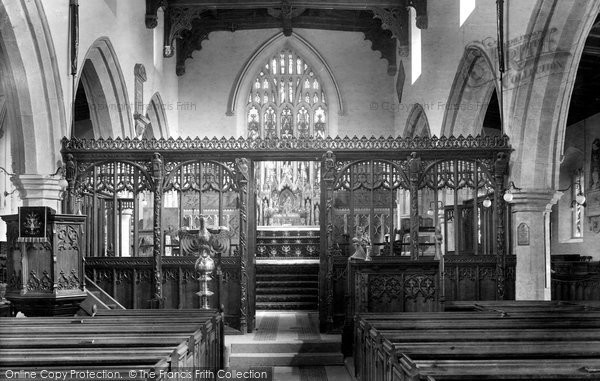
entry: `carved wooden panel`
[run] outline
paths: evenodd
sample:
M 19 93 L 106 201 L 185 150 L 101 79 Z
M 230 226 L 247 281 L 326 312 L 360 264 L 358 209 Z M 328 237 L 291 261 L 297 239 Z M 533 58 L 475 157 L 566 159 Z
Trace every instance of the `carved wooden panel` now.
M 144 257 L 135 257 L 131 258 L 88 258 L 86 264 L 86 275 L 126 308 L 150 308 L 149 301 L 152 297 L 152 258 Z M 162 271 L 162 284 L 165 308 L 188 309 L 199 308 L 199 298 L 196 294 L 200 289 L 200 284 L 196 273 L 194 269 L 195 257 L 164 257 Z M 239 258 L 230 257 L 222 259 L 220 282 L 217 269 L 213 274 L 213 279 L 209 284 L 209 289 L 216 294 L 210 298 L 211 307 L 217 308 L 219 303 L 224 306 L 225 315 L 227 323 L 234 328 L 239 328 L 240 292 L 240 271 Z
M 444 257 L 445 264 L 443 276 L 444 282 L 445 300 L 450 301 L 473 300 L 497 300 L 497 295 L 496 290 L 498 286 L 498 281 L 496 261 L 496 256 L 492 255 L 448 255 Z M 509 300 L 514 299 L 515 291 L 514 287 L 515 277 L 514 269 L 516 264 L 514 256 L 507 256 L 504 276 L 505 298 Z
M 553 261 L 552 266 L 555 271 L 552 275 L 552 300 L 576 301 L 585 300 L 600 300 L 600 262 L 570 261 Z
M 360 312 L 392 312 L 415 311 L 436 311 L 440 309 L 439 265 L 438 261 L 410 261 L 397 259 L 394 261 L 388 260 L 384 263 L 374 260 L 369 262 L 357 261 L 350 262 L 349 267 L 352 277 L 352 287 L 348 291 L 353 295 L 350 302 L 354 306 L 353 310 L 348 312 L 352 314 Z

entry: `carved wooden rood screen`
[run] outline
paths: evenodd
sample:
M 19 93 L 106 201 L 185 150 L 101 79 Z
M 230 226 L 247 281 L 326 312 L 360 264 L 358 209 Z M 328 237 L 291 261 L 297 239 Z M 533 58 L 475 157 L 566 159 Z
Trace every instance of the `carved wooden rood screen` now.
M 180 240 L 184 235 L 196 233 L 201 216 L 212 226 L 222 226 L 231 245 L 217 257 L 218 275 L 210 287 L 217 292 L 211 301 L 213 306 L 223 305 L 228 324 L 244 332 L 254 328 L 256 221 L 254 162 L 265 160 L 321 160 L 319 216 L 320 233 L 319 314 L 322 331 L 339 328 L 357 311 L 438 310 L 443 300 L 472 300 L 514 298 L 514 260 L 507 252 L 508 210 L 502 198 L 510 147 L 505 137 L 381 138 L 198 139 L 101 139 L 95 140 L 63 139 L 63 153 L 69 185 L 65 202 L 68 212 L 86 214 L 86 275 L 127 308 L 197 308 L 199 283 L 193 268 L 195 253 Z M 353 238 L 368 250 L 371 261 L 347 260 L 354 253 Z

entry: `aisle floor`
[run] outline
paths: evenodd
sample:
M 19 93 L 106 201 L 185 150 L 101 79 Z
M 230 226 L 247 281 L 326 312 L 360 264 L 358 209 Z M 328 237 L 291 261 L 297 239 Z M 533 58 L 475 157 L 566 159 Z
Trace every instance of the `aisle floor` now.
M 228 354 L 231 355 L 231 344 L 244 344 L 250 347 L 254 344 L 257 346 L 274 344 L 281 346 L 287 344 L 291 347 L 309 343 L 316 348 L 321 346 L 330 348 L 334 345 L 341 352 L 341 335 L 320 334 L 318 327 L 318 313 L 313 311 L 257 311 L 256 318 L 256 329 L 253 333 L 242 335 L 226 335 L 225 340 Z M 273 366 L 273 381 L 347 381 L 353 379 L 344 365 L 316 365 L 312 366 L 307 364 L 299 366 Z

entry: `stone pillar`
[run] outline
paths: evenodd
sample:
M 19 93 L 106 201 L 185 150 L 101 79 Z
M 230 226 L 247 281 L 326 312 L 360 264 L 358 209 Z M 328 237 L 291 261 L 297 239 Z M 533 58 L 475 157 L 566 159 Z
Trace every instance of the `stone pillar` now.
M 515 292 L 517 300 L 551 300 L 550 250 L 550 238 L 549 233 L 550 213 L 552 205 L 556 203 L 563 193 L 548 189 L 535 189 L 525 190 L 513 193 L 512 210 L 512 242 L 513 252 L 516 256 L 516 279 Z
M 52 208 L 58 213 L 62 213 L 62 199 L 64 190 L 61 185 L 61 178 L 57 176 L 34 174 L 22 174 L 20 175 L 15 175 L 13 180 L 19 190 L 21 198 L 23 202 L 23 206 L 48 206 Z

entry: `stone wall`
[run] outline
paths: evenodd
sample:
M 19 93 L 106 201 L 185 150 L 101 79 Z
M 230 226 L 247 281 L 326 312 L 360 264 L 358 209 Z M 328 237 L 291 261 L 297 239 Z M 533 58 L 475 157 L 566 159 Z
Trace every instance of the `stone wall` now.
M 257 48 L 279 32 L 277 29 L 228 32 L 214 32 L 209 35 L 209 39 L 202 44 L 202 50 L 194 52 L 193 59 L 186 60 L 186 72 L 179 80 L 179 99 L 185 106 L 179 112 L 179 125 L 182 136 L 234 136 L 245 135 L 243 111 L 239 108 L 232 117 L 226 115 L 228 98 L 237 75 Z M 394 103 L 393 77 L 387 74 L 387 61 L 379 57 L 381 53 L 371 50 L 371 42 L 364 40 L 363 33 L 307 30 L 295 29 L 294 33 L 302 37 L 319 53 L 330 68 L 335 79 L 339 85 L 345 112 L 341 115 L 330 115 L 330 132 L 343 136 L 363 135 L 388 136 L 394 133 L 394 113 L 381 109 L 381 105 Z M 283 41 L 279 45 L 267 46 L 266 50 L 274 54 Z M 328 103 L 335 101 L 334 94 L 327 93 Z M 258 73 L 252 72 L 248 74 L 253 77 Z M 326 73 L 317 73 L 323 78 Z M 243 98 L 247 97 L 246 93 L 239 96 Z
M 561 165 L 560 178 L 560 189 L 566 189 L 572 184 L 572 173 L 580 168 L 584 170 L 584 193 L 587 199 L 583 212 L 583 237 L 573 237 L 572 223 L 573 219 L 573 213 L 571 209 L 572 197 L 572 189 L 566 190 L 559 201 L 552 209 L 551 220 L 552 231 L 551 254 L 578 254 L 586 256 L 592 256 L 594 261 L 600 260 L 600 220 L 600 200 L 598 196 L 600 192 L 600 184 L 596 185 L 592 183 L 591 167 L 592 148 L 593 142 L 596 138 L 600 138 L 600 113 L 589 118 L 567 127 L 565 139 L 565 156 Z
M 147 29 L 144 20 L 145 0 L 118 1 L 114 0 L 105 0 L 101 1 L 79 1 L 80 28 L 79 33 L 79 65 L 80 71 L 89 48 L 100 38 L 108 38 L 112 44 L 125 82 L 128 99 L 126 100 L 133 111 L 134 97 L 134 66 L 139 63 L 144 65 L 147 75 L 147 80 L 144 84 L 143 100 L 145 104 L 144 110 L 154 93 L 159 92 L 163 100 L 170 130 L 176 134 L 178 122 L 178 81 L 175 72 L 175 57 L 163 58 L 162 51 L 163 30 L 164 24 L 162 17 L 159 17 L 159 26 L 154 29 Z M 70 115 L 70 108 L 72 95 L 69 62 L 68 28 L 69 12 L 68 1 L 60 4 L 43 1 L 43 5 L 51 32 L 61 77 L 66 115 Z M 109 107 L 124 107 L 123 101 Z

